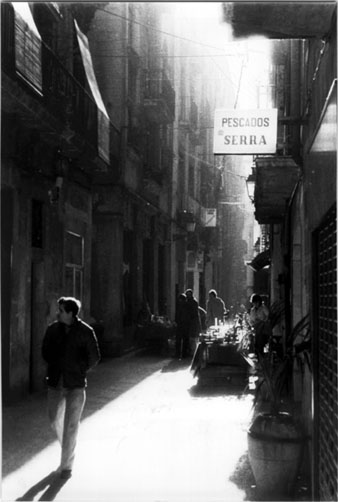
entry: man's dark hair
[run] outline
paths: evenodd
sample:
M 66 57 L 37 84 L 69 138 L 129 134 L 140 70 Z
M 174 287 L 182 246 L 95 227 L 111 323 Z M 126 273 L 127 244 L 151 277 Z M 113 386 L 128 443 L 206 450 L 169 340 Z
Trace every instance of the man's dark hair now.
M 260 295 L 258 294 L 253 294 L 250 299 L 250 301 L 251 303 L 258 302 L 261 304 L 262 304 L 262 299 Z
M 215 289 L 211 289 L 209 292 L 209 295 L 211 295 L 216 298 L 217 297 L 217 293 Z
M 57 301 L 58 305 L 63 305 L 64 309 L 66 313 L 72 312 L 73 314 L 73 318 L 77 316 L 81 308 L 81 301 L 73 297 L 60 297 Z

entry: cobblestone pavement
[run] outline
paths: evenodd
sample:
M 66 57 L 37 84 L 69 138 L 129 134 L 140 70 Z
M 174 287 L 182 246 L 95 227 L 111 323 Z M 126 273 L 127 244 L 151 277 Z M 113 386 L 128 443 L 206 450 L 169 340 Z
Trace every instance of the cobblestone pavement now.
M 3 449 L 2 498 L 3 502 L 19 500 L 100 501 L 135 502 L 215 502 L 256 500 L 254 482 L 247 455 L 246 429 L 251 416 L 252 396 L 243 393 L 244 385 L 213 389 L 199 388 L 189 371 L 189 362 L 173 360 L 149 353 L 104 360 L 88 376 L 87 400 L 79 434 L 76 458 L 72 478 L 66 481 L 57 480 L 52 474 L 59 461 L 60 449 L 50 430 L 46 415 L 45 393 L 37 394 L 19 403 L 3 408 Z

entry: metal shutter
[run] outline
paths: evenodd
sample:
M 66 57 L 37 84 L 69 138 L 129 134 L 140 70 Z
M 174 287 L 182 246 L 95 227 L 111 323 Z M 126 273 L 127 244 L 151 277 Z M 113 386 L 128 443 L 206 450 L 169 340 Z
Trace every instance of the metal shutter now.
M 334 207 L 327 216 L 324 222 L 315 234 L 316 271 L 315 294 L 315 312 L 317 329 L 316 333 L 315 350 L 316 370 L 314 375 L 315 379 L 315 449 L 316 455 L 315 462 L 316 490 L 319 500 L 329 501 L 338 499 L 338 396 L 337 373 L 337 280 L 336 231 L 336 208 Z

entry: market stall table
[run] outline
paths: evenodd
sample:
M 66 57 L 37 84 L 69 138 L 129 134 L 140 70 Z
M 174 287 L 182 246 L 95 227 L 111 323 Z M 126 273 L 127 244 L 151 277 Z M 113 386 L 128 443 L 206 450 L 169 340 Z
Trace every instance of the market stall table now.
M 135 337 L 138 346 L 152 348 L 159 351 L 164 354 L 169 351 L 169 341 L 175 337 L 175 329 L 173 323 L 165 317 L 159 316 L 152 316 L 151 321 L 143 325 L 138 325 Z
M 227 383 L 236 384 L 242 384 L 247 376 L 248 370 L 248 365 L 246 360 L 238 349 L 239 347 L 239 340 L 235 333 L 223 326 L 211 327 L 205 335 L 201 335 L 194 354 L 191 366 L 191 371 L 193 375 L 198 377 L 198 385 L 223 385 Z

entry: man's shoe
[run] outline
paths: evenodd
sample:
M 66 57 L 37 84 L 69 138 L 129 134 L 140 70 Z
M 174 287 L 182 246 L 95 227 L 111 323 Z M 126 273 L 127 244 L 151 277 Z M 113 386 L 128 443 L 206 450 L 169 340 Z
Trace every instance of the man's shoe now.
M 71 478 L 72 474 L 72 470 L 70 469 L 65 469 L 63 470 L 62 470 L 60 474 L 60 478 L 66 480 Z

